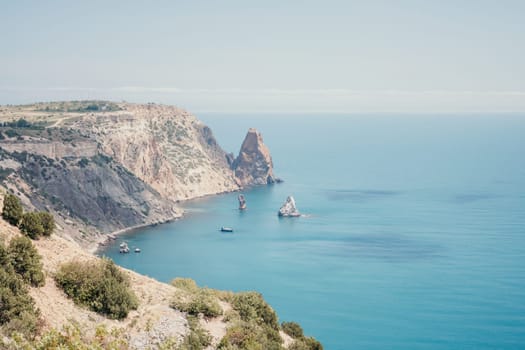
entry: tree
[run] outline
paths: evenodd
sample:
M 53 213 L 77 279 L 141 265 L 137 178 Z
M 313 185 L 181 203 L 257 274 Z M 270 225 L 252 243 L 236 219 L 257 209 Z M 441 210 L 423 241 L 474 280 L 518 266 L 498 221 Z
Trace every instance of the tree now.
M 40 222 L 43 228 L 43 235 L 46 236 L 50 236 L 53 232 L 55 228 L 55 223 L 54 218 L 52 214 L 48 212 L 38 212 L 38 215 L 40 219 Z
M 42 224 L 40 214 L 36 212 L 31 212 L 23 214 L 20 226 L 21 231 L 32 239 L 36 239 L 40 236 L 44 234 L 44 227 Z
M 10 262 L 15 272 L 21 276 L 23 280 L 29 283 L 33 286 L 43 286 L 45 282 L 45 278 L 42 269 L 41 257 L 31 241 L 31 240 L 26 237 L 21 236 L 11 239 L 8 248 L 8 254 Z
M 20 222 L 22 218 L 23 214 L 23 208 L 19 198 L 11 194 L 7 194 L 4 199 L 3 211 L 2 212 L 2 217 L 12 225 L 17 226 Z

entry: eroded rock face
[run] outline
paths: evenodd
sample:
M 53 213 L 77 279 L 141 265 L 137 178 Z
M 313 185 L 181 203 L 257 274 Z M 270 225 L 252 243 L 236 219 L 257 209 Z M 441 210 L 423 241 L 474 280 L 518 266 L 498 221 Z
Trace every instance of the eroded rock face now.
M 278 216 L 283 217 L 298 217 L 301 215 L 299 211 L 297 209 L 294 198 L 292 196 L 288 196 L 285 202 L 281 207 L 278 212 Z
M 264 144 L 262 136 L 256 129 L 250 127 L 242 145 L 238 156 L 232 164 L 232 168 L 239 185 L 243 187 L 247 186 L 256 185 L 272 184 L 277 181 L 273 173 L 273 162 L 268 147 Z

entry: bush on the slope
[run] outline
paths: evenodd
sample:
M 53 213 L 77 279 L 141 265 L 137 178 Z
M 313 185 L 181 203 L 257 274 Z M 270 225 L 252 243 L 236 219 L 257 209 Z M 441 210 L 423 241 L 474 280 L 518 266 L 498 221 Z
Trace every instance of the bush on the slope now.
M 25 234 L 32 239 L 36 239 L 44 234 L 44 227 L 42 224 L 41 219 L 39 213 L 35 212 L 29 212 L 23 214 L 22 219 L 20 223 L 20 230 Z
M 70 262 L 62 265 L 56 275 L 55 279 L 58 286 L 63 289 L 65 293 L 77 303 L 88 307 L 94 311 L 107 316 L 108 318 L 121 319 L 127 317 L 129 311 L 138 308 L 138 303 L 137 299 L 130 287 L 129 280 L 125 274 L 109 259 L 102 259 L 98 261 L 86 262 Z
M 42 224 L 43 230 L 42 234 L 45 236 L 49 236 L 52 234 L 55 229 L 55 222 L 54 217 L 51 213 L 43 211 L 39 212 L 36 213 L 39 217 L 40 222 L 41 226 Z
M 36 287 L 43 286 L 45 283 L 45 277 L 42 268 L 41 258 L 31 241 L 31 240 L 26 237 L 20 236 L 12 239 L 10 242 L 7 250 L 9 262 L 16 273 L 19 274 L 24 281 Z
M 19 198 L 11 194 L 7 194 L 4 198 L 2 217 L 12 225 L 17 226 L 20 222 L 22 218 L 23 214 L 23 208 Z
M 193 316 L 190 316 L 187 318 L 190 331 L 184 338 L 182 342 L 175 350 L 202 350 L 211 344 L 212 338 L 208 332 L 200 326 L 197 318 Z
M 27 288 L 20 277 L 11 269 L 0 266 L 0 329 L 2 334 L 9 335 L 15 333 L 20 333 L 27 337 L 34 337 L 38 332 L 41 326 L 39 318 L 39 311 L 35 308 L 34 301 L 28 293 Z
M 287 334 L 293 338 L 294 338 L 294 342 L 290 345 L 289 350 L 323 350 L 323 347 L 321 343 L 315 339 L 311 337 L 305 337 L 302 329 L 300 325 L 294 322 L 283 322 L 281 326 L 282 330 Z
M 2 212 L 2 217 L 12 225 L 19 226 L 21 231 L 32 239 L 37 239 L 41 236 L 50 236 L 56 228 L 54 217 L 51 213 L 42 211 L 40 212 L 32 212 L 24 213 L 20 199 L 14 195 L 10 194 L 7 194 L 4 199 L 3 211 Z
M 254 321 L 259 324 L 264 324 L 275 330 L 279 329 L 276 313 L 265 301 L 260 293 L 254 292 L 242 292 L 234 295 L 232 299 L 232 306 L 239 314 L 242 320 L 247 322 Z
M 254 292 L 244 292 L 231 295 L 230 301 L 233 309 L 226 316 L 229 321 L 233 323 L 227 330 L 226 334 L 221 341 L 218 348 L 223 350 L 262 349 L 283 350 L 282 341 L 279 332 L 279 326 L 277 322 L 277 317 L 274 311 L 265 301 L 260 293 Z
M 302 338 L 296 339 L 290 346 L 287 350 L 323 350 L 323 347 L 321 343 L 315 339 L 311 337 L 304 337 Z
M 267 326 L 259 324 L 253 321 L 249 322 L 241 321 L 228 328 L 225 335 L 221 340 L 218 346 L 218 349 L 223 350 L 243 350 L 247 349 L 274 350 L 284 350 L 281 338 L 278 331 Z
M 171 284 L 180 289 L 175 293 L 171 303 L 171 307 L 187 313 L 191 315 L 195 315 L 202 314 L 207 317 L 216 317 L 222 314 L 222 309 L 217 300 L 217 298 L 212 290 L 205 288 L 199 288 L 194 280 L 181 278 L 174 279 Z
M 304 335 L 303 330 L 301 326 L 295 322 L 282 322 L 281 327 L 283 331 L 291 337 L 295 339 L 304 337 Z

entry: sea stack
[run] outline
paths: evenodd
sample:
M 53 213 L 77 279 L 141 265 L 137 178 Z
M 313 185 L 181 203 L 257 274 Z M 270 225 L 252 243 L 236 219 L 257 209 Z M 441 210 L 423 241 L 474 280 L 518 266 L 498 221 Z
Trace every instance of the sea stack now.
M 264 143 L 261 133 L 254 128 L 250 128 L 241 147 L 238 157 L 234 161 L 232 165 L 232 169 L 239 186 L 243 187 L 255 185 L 260 185 L 271 184 L 282 181 L 274 177 L 273 170 L 273 164 L 269 149 Z
M 278 212 L 278 216 L 281 217 L 298 217 L 301 215 L 297 209 L 294 198 L 292 196 L 288 196 L 285 202 L 281 207 Z
M 245 198 L 243 194 L 241 194 L 238 196 L 239 206 L 239 210 L 245 210 L 246 208 L 246 202 Z

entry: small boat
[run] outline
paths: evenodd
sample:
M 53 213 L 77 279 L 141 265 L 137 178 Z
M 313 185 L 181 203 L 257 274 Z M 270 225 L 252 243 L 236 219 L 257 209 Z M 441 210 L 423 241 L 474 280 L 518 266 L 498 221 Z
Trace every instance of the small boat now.
M 135 248 L 134 251 L 136 253 L 140 253 L 141 252 L 140 248 Z
M 119 247 L 119 252 L 122 253 L 129 253 L 130 251 L 130 250 L 126 242 L 122 242 Z
M 233 232 L 233 228 L 227 227 L 223 227 L 225 226 L 221 227 L 220 231 L 223 232 Z

